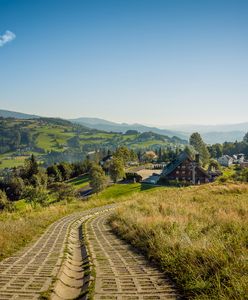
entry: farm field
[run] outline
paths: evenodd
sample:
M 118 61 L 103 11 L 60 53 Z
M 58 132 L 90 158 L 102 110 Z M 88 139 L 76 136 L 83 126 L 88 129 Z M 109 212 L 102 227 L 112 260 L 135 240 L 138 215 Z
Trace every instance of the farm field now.
M 0 169 L 22 165 L 25 159 L 25 154 L 36 153 L 40 161 L 44 161 L 53 162 L 57 159 L 66 161 L 71 159 L 78 160 L 85 158 L 89 153 L 100 149 L 113 150 L 117 147 L 122 145 L 134 149 L 151 149 L 160 146 L 182 146 L 185 141 L 178 139 L 176 143 L 172 138 L 150 132 L 133 134 L 126 134 L 100 131 L 77 125 L 65 120 L 57 119 L 42 118 L 40 119 L 25 120 L 13 119 L 5 119 L 1 120 L 1 135 L 3 139 L 0 148 Z
M 183 188 L 174 188 L 156 191 L 151 194 L 137 194 L 134 201 L 126 203 L 115 212 L 111 219 L 110 224 L 116 233 L 146 254 L 149 259 L 155 260 L 164 271 L 174 280 L 185 296 L 191 299 L 247 299 L 248 277 L 248 251 L 247 247 L 248 235 L 248 184 L 213 185 L 204 186 Z

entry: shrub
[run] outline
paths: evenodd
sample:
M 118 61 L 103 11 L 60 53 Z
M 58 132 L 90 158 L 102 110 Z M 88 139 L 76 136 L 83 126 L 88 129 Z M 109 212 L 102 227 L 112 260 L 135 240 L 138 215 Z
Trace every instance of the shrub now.
M 63 183 L 54 183 L 50 185 L 49 188 L 53 193 L 55 193 L 58 200 L 59 201 L 65 200 L 68 202 L 72 201 L 75 197 L 76 196 L 76 192 L 73 186 L 69 184 Z
M 8 198 L 13 201 L 18 200 L 22 197 L 25 187 L 25 185 L 23 179 L 19 177 L 15 176 L 13 176 L 7 181 L 5 185 L 6 185 L 6 189 L 5 190 Z
M 26 202 L 30 204 L 34 208 L 38 205 L 45 206 L 47 203 L 49 199 L 48 192 L 47 190 L 43 188 L 37 187 L 28 186 L 26 189 L 24 194 Z
M 1 190 L 0 191 L 0 210 L 2 210 L 6 207 L 8 200 L 5 192 Z
M 107 179 L 102 168 L 98 165 L 96 164 L 92 164 L 89 174 L 90 181 L 90 185 L 92 188 L 93 192 L 97 193 L 103 190 L 105 187 L 107 183 Z
M 0 210 L 14 211 L 14 207 L 13 203 L 9 201 L 5 192 L 1 190 L 0 191 Z

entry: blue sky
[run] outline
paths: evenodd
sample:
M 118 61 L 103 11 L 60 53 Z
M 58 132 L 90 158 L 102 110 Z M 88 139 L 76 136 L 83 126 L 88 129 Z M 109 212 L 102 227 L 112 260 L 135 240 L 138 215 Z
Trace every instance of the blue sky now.
M 0 108 L 43 115 L 70 118 L 84 116 L 99 117 L 119 122 L 140 123 L 160 125 L 197 123 L 204 124 L 231 123 L 247 121 L 248 101 L 248 1 L 244 0 L 201 0 L 85 0 L 0 0 Z

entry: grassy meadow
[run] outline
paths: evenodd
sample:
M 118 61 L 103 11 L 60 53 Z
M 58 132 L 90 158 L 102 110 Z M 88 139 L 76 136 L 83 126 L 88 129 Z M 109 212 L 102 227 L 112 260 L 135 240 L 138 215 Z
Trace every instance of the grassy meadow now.
M 84 174 L 84 175 L 79 176 L 75 178 L 73 178 L 67 181 L 67 183 L 71 184 L 72 185 L 77 189 L 80 189 L 85 187 L 89 185 L 89 176 L 88 174 Z
M 118 208 L 110 221 L 113 230 L 143 252 L 152 260 L 156 261 L 159 265 L 175 282 L 185 296 L 189 299 L 248 299 L 248 185 L 242 184 L 216 185 L 218 184 L 184 188 L 173 188 L 162 190 L 156 190 L 152 193 L 140 193 L 135 195 L 135 201 L 130 201 Z

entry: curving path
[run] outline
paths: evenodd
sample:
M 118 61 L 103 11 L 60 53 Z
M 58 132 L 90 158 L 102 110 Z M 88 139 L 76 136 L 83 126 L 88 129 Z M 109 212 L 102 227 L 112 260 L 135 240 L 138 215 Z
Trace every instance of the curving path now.
M 57 275 L 63 259 L 66 246 L 67 237 L 71 226 L 77 221 L 82 218 L 88 218 L 94 214 L 105 209 L 110 208 L 110 206 L 105 206 L 107 207 L 93 209 L 80 213 L 73 214 L 65 217 L 52 224 L 42 236 L 32 245 L 25 248 L 11 257 L 0 262 L 0 300 L 15 299 L 25 300 L 34 299 L 38 299 L 41 294 L 49 289 L 54 279 Z
M 176 293 L 172 285 L 159 270 L 147 262 L 144 257 L 136 252 L 125 242 L 117 237 L 111 230 L 107 223 L 109 212 L 106 212 L 86 222 L 89 245 L 96 273 L 94 299 L 99 300 L 137 300 L 142 299 L 146 300 L 165 299 L 175 299 L 179 298 Z
M 33 244 L 10 258 L 6 259 L 0 263 L 0 300 L 15 299 L 40 299 L 41 294 L 44 299 L 60 300 L 76 299 L 88 299 L 90 293 L 93 299 L 100 300 L 135 300 L 142 299 L 146 300 L 161 299 L 179 299 L 171 283 L 167 280 L 161 272 L 147 262 L 144 257 L 136 252 L 126 243 L 113 234 L 107 223 L 108 217 L 114 207 L 113 204 L 64 217 L 50 226 L 44 234 Z

